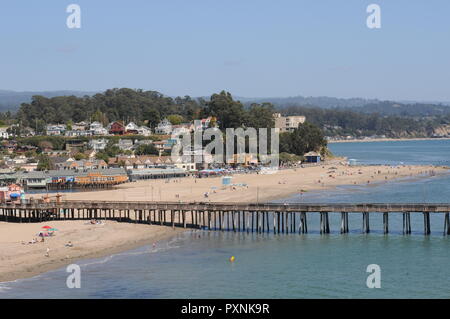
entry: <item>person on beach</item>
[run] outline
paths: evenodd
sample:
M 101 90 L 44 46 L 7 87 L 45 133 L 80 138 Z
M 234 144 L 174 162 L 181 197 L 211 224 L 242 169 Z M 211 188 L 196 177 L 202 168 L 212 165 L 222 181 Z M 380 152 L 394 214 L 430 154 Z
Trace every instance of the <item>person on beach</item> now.
M 47 247 L 45 257 L 49 257 L 50 248 Z

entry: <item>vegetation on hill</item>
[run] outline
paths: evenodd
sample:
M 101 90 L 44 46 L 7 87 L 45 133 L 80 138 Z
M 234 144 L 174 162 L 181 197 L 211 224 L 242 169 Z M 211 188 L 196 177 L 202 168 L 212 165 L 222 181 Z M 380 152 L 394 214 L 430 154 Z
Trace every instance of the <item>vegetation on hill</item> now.
M 326 136 L 345 136 L 350 135 L 356 137 L 378 135 L 383 135 L 394 138 L 403 137 L 428 137 L 433 135 L 436 128 L 441 125 L 449 123 L 450 119 L 450 115 L 431 118 L 413 117 L 394 115 L 385 116 L 375 113 L 367 114 L 347 109 L 325 109 L 296 106 L 292 106 L 282 110 L 282 113 L 292 115 L 304 115 L 310 123 L 315 124 L 321 128 Z

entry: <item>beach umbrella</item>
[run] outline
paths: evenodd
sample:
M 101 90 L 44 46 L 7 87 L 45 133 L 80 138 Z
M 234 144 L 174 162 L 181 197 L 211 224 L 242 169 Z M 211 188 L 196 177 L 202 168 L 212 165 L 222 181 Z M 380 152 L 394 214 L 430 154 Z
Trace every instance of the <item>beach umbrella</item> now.
M 49 226 L 44 226 L 42 228 L 46 229 L 50 229 L 53 227 Z
M 58 231 L 58 229 L 54 228 L 49 228 L 48 231 Z

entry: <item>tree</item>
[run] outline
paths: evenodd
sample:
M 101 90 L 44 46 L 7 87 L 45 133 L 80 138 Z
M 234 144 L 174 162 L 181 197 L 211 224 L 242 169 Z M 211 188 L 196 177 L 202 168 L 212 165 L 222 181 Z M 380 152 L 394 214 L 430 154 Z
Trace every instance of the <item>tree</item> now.
M 159 111 L 154 108 L 146 108 L 145 110 L 144 108 L 143 118 L 147 123 L 148 126 L 153 128 L 157 126 L 161 120 L 161 117 Z
M 96 152 L 95 157 L 96 159 L 105 161 L 107 163 L 109 162 L 109 158 L 110 158 L 106 152 L 102 151 L 101 151 L 97 153 Z
M 87 159 L 87 155 L 83 153 L 79 152 L 80 153 L 76 153 L 74 156 L 74 159 L 77 160 Z
M 205 113 L 209 115 L 217 118 L 219 125 L 221 129 L 232 128 L 237 128 L 242 127 L 245 121 L 245 112 L 242 104 L 238 101 L 234 101 L 231 94 L 228 92 L 223 91 L 219 94 L 213 94 L 210 100 L 207 104 L 205 109 Z
M 159 153 L 157 149 L 151 144 L 140 144 L 135 151 L 135 154 L 138 155 L 158 155 Z
M 175 114 L 171 114 L 173 115 L 169 115 L 167 118 L 171 123 L 173 125 L 177 125 L 181 124 L 184 120 L 184 119 L 181 115 Z
M 50 141 L 44 140 L 40 142 L 39 141 L 38 147 L 42 150 L 49 149 L 53 149 L 53 145 Z
M 274 108 L 271 103 L 265 103 L 261 104 L 253 103 L 250 107 L 247 113 L 245 125 L 248 127 L 252 127 L 257 129 L 260 128 L 273 128 L 275 123 L 274 116 L 273 118 Z
M 289 149 L 291 153 L 301 156 L 308 152 L 313 151 L 320 151 L 324 147 L 326 147 L 327 143 L 325 139 L 321 130 L 316 126 L 310 123 L 305 122 L 292 132 L 288 137 Z
M 52 163 L 49 156 L 42 154 L 38 157 L 38 161 L 37 170 L 41 171 L 45 170 L 49 170 L 52 169 Z
M 68 131 L 72 130 L 73 128 L 73 122 L 74 121 L 71 120 L 67 121 L 66 128 Z

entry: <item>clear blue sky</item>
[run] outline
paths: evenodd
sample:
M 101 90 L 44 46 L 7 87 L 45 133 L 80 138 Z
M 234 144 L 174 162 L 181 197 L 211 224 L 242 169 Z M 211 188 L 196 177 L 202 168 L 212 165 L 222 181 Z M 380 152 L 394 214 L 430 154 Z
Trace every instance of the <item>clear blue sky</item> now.
M 114 87 L 127 87 L 157 90 L 168 95 L 209 95 L 223 89 L 228 90 L 234 95 L 249 97 L 301 96 L 367 97 L 386 99 L 443 100 L 450 101 L 450 0 L 421 1 L 401 0 L 390 1 L 372 0 L 288 0 L 107 0 L 1 0 L 0 5 L 0 89 L 22 90 L 102 90 Z M 369 30 L 366 25 L 366 6 L 371 3 L 380 4 L 382 12 L 382 29 Z M 66 7 L 73 2 L 81 6 L 82 29 L 75 30 L 66 28 Z

